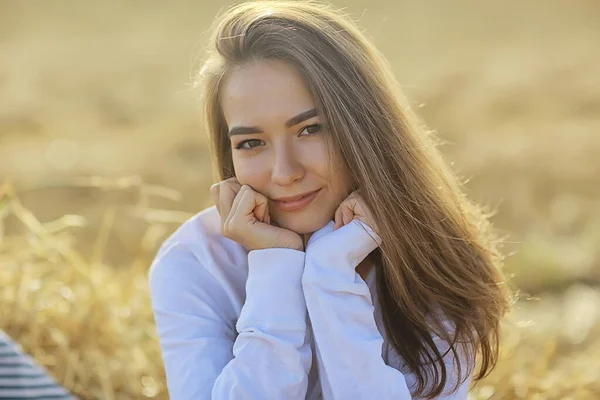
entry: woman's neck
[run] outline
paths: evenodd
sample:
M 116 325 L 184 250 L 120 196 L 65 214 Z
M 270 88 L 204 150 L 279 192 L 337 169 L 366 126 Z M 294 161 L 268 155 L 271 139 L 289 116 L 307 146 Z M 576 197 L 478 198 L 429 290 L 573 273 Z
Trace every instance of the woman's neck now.
M 309 233 L 308 234 L 304 234 L 302 235 L 303 241 L 304 249 L 305 251 L 309 240 L 313 233 Z

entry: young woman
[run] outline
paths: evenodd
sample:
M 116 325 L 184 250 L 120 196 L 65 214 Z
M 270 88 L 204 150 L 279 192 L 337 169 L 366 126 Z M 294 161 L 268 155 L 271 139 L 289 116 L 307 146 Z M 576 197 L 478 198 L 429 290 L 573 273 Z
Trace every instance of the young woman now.
M 199 213 L 176 231 L 161 247 L 150 273 L 152 299 L 171 399 L 466 399 L 477 356 L 481 365 L 475 381 L 487 375 L 497 362 L 500 320 L 512 302 L 499 268 L 502 261 L 485 215 L 461 193 L 461 189 L 437 152 L 432 134 L 421 128 L 400 95 L 394 79 L 382 55 L 363 36 L 349 18 L 325 5 L 309 2 L 249 2 L 230 9 L 218 19 L 210 43 L 209 56 L 198 78 L 203 89 L 204 117 L 220 179 L 210 190 L 216 205 Z

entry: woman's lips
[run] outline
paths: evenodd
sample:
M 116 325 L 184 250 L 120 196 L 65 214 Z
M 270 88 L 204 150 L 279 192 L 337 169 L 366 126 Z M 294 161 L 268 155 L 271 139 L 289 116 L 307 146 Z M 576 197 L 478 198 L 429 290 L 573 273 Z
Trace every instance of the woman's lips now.
M 311 203 L 320 191 L 320 189 L 313 192 L 297 200 L 291 201 L 279 201 L 275 200 L 274 202 L 277 207 L 283 211 L 297 211 L 304 208 Z

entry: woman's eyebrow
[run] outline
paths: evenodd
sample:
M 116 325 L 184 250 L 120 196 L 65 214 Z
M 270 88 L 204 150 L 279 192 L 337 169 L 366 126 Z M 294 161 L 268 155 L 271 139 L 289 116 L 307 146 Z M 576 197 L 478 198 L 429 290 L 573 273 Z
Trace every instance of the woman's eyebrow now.
M 314 108 L 307 111 L 301 113 L 293 117 L 286 121 L 285 126 L 289 128 L 302 122 L 306 120 L 314 117 L 318 115 L 318 112 L 316 108 Z M 263 133 L 262 129 L 256 126 L 237 126 L 230 129 L 228 135 L 230 137 L 236 135 L 244 135 L 258 133 Z
M 307 111 L 301 113 L 289 119 L 285 124 L 288 128 L 298 124 L 308 119 L 309 119 L 314 117 L 318 115 L 316 107 Z

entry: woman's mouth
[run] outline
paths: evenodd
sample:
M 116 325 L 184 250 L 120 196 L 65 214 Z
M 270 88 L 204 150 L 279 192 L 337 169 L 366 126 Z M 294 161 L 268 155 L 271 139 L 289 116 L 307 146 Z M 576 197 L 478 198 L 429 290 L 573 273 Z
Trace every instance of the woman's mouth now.
M 320 189 L 303 196 L 299 199 L 288 201 L 274 200 L 274 204 L 283 211 L 297 211 L 302 209 L 309 205 L 316 197 L 320 191 Z

